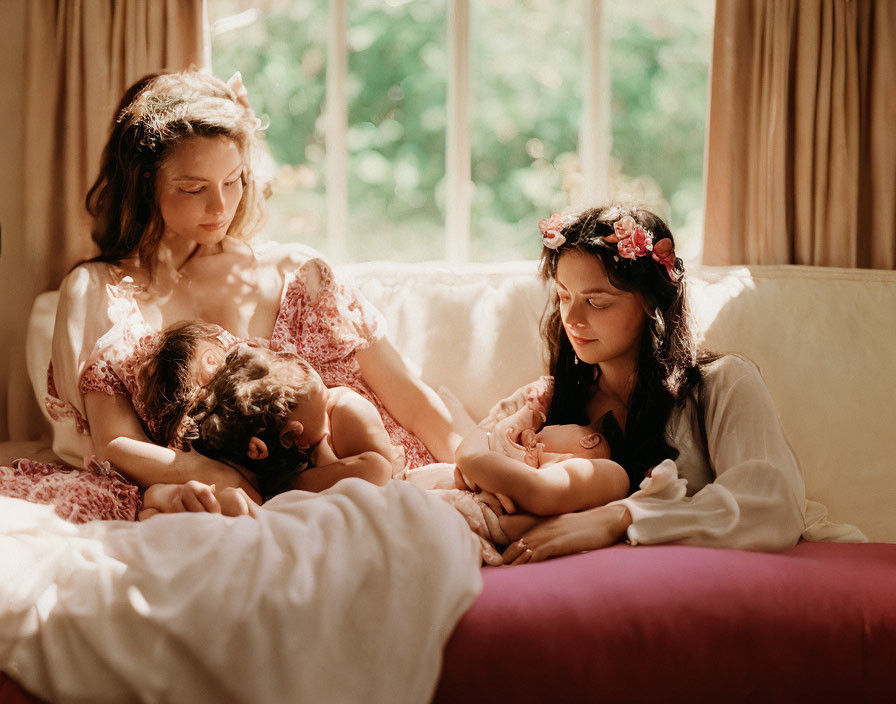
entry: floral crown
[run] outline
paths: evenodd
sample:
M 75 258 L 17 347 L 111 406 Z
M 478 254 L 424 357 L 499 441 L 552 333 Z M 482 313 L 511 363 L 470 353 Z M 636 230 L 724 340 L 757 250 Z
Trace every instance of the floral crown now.
M 600 238 L 605 244 L 615 244 L 619 257 L 632 260 L 649 255 L 664 268 L 670 280 L 677 283 L 683 275 L 682 267 L 675 265 L 679 261 L 675 255 L 671 238 L 663 238 L 654 243 L 653 233 L 636 222 L 632 216 L 626 215 L 613 223 L 613 233 Z M 566 215 L 554 214 L 549 218 L 540 220 L 538 225 L 541 232 L 543 245 L 549 249 L 556 250 L 567 241 L 563 231 L 577 219 L 578 215 Z

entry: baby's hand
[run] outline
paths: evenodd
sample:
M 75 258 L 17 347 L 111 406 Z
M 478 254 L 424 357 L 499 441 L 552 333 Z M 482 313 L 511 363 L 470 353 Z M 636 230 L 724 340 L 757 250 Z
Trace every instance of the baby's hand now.
M 534 430 L 530 428 L 525 428 L 520 434 L 519 439 L 520 443 L 523 447 L 530 448 L 536 446 L 536 434 Z

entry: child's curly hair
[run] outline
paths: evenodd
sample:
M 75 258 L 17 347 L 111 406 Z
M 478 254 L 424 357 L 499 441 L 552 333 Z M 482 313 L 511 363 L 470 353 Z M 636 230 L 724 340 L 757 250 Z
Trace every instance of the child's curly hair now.
M 186 414 L 195 401 L 198 391 L 191 367 L 201 342 L 206 341 L 220 346 L 223 352 L 224 346 L 220 339 L 222 327 L 199 320 L 178 322 L 161 332 L 155 342 L 152 355 L 137 371 L 137 380 L 141 393 L 146 418 L 151 419 L 154 425 L 149 434 L 157 444 L 182 448 L 184 444 L 182 424 Z
M 188 415 L 187 436 L 196 450 L 207 456 L 243 467 L 256 475 L 262 495 L 267 498 L 287 489 L 295 476 L 309 466 L 309 456 L 307 451 L 281 441 L 281 431 L 289 419 L 291 412 L 320 387 L 320 380 L 309 364 L 296 354 L 251 346 L 245 343 L 237 346 L 228 353 L 223 363 Z M 252 437 L 258 437 L 266 444 L 269 455 L 264 459 L 249 459 L 247 452 Z

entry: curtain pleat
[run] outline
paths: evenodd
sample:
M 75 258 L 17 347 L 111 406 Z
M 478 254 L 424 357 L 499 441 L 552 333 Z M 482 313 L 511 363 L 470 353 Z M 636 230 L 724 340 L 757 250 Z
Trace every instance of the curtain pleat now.
M 892 129 L 896 83 L 896 3 L 873 0 L 751 0 L 717 0 L 707 139 L 704 262 L 708 264 L 795 264 L 896 269 L 896 130 Z
M 23 100 L 24 169 L 22 174 L 24 223 L 22 257 L 14 285 L 20 306 L 7 306 L 1 313 L 4 327 L 17 342 L 7 378 L 8 421 L 0 429 L 0 439 L 29 440 L 41 423 L 24 370 L 24 339 L 30 301 L 41 291 L 56 288 L 74 264 L 97 253 L 89 237 L 89 221 L 83 204 L 87 192 L 98 172 L 100 156 L 120 97 L 132 83 L 147 73 L 203 66 L 205 54 L 204 0 L 34 0 L 25 6 L 25 86 Z

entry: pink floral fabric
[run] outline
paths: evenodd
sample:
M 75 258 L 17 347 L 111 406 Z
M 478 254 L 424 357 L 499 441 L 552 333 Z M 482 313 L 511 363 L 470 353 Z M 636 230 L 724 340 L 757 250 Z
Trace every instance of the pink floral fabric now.
M 61 421 L 67 417 L 71 417 L 74 421 L 78 432 L 85 435 L 89 435 L 89 425 L 87 421 L 78 410 L 61 399 L 54 381 L 54 375 L 52 362 L 48 366 L 47 381 L 47 395 L 45 398 L 45 406 L 51 418 L 55 421 Z
M 101 463 L 90 457 L 86 469 L 79 469 L 63 463 L 43 463 L 25 459 L 16 460 L 9 466 L 0 466 L 0 495 L 52 506 L 59 516 L 76 524 L 96 520 L 135 520 L 141 505 L 139 490 L 106 463 Z
M 98 392 L 112 396 L 116 395 L 129 397 L 138 415 L 146 427 L 151 438 L 155 438 L 157 428 L 155 419 L 147 417 L 143 401 L 143 394 L 138 387 L 137 376 L 139 369 L 152 355 L 157 334 L 150 333 L 139 337 L 129 355 L 121 355 L 110 352 L 85 370 L 81 378 L 79 389 L 81 393 Z

